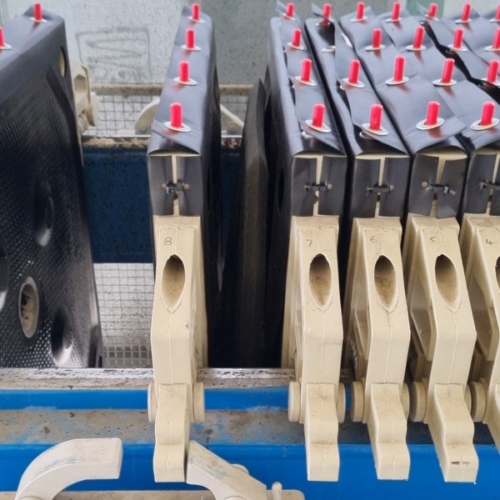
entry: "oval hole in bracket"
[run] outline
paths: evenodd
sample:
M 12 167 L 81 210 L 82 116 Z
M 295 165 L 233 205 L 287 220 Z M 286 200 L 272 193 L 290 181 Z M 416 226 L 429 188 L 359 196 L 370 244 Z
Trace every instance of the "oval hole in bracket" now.
M 435 265 L 435 276 L 437 287 L 440 293 L 441 297 L 448 307 L 455 309 L 458 307 L 460 296 L 460 287 L 456 269 L 452 261 L 445 255 L 442 254 L 437 257 Z
M 320 307 L 325 307 L 330 302 L 332 294 L 332 271 L 329 262 L 323 254 L 317 254 L 311 262 L 309 272 L 309 284 L 312 297 L 315 303 Z
M 395 269 L 391 261 L 387 257 L 382 255 L 377 259 L 374 270 L 375 287 L 379 300 L 386 309 L 391 309 L 394 307 L 397 297 L 397 283 Z
M 176 255 L 172 255 L 166 262 L 163 273 L 162 290 L 163 301 L 168 308 L 172 310 L 178 306 L 181 298 L 185 283 L 185 268 L 182 260 Z

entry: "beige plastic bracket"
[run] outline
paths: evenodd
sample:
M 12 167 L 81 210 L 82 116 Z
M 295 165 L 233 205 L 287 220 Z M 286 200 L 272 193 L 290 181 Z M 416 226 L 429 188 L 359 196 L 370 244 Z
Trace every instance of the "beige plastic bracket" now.
M 290 240 L 285 308 L 282 359 L 283 367 L 295 368 L 296 380 L 289 385 L 289 420 L 305 424 L 305 441 L 308 479 L 316 481 L 337 481 L 340 463 L 337 440 L 339 422 L 343 422 L 345 414 L 345 388 L 339 381 L 343 336 L 338 276 L 337 247 L 339 226 L 337 217 L 327 216 L 293 217 Z
M 119 479 L 122 462 L 122 441 L 117 438 L 102 438 L 100 439 L 77 439 L 63 442 L 50 448 L 38 456 L 26 469 L 20 481 L 16 495 L 14 500 L 53 500 L 57 494 L 72 485 L 85 480 L 98 479 Z
M 412 353 L 410 357 L 410 365 L 414 379 L 410 393 L 410 418 L 414 421 L 422 421 L 428 424 L 434 442 L 445 481 L 462 482 L 475 482 L 479 465 L 478 457 L 473 446 L 474 425 L 469 412 L 470 396 L 467 383 L 476 338 L 476 334 L 459 245 L 459 226 L 455 219 L 440 219 L 410 215 L 408 219 L 403 252 L 408 305 L 412 330 Z
M 157 113 L 159 105 L 160 99 L 159 97 L 154 99 L 142 109 L 135 122 L 134 131 L 124 131 L 119 135 L 126 135 L 127 132 L 137 135 L 150 135 L 153 121 Z M 241 135 L 244 127 L 244 122 L 236 115 L 229 110 L 225 106 L 220 105 L 221 116 L 223 128 L 228 135 Z
M 477 340 L 473 364 L 477 368 L 472 370 L 470 387 L 471 395 L 471 412 L 474 421 L 487 424 L 498 449 L 500 450 L 500 338 L 499 326 L 500 322 L 500 217 L 476 215 L 465 215 L 460 236 L 466 278 L 477 334 Z
M 304 500 L 304 496 L 299 491 L 283 491 L 280 483 L 274 483 L 271 490 L 267 490 L 264 484 L 251 477 L 245 468 L 237 465 L 232 465 L 222 459 L 194 441 L 190 441 L 187 465 L 187 483 L 205 487 L 213 493 L 216 500 Z
M 100 101 L 96 93 L 91 91 L 90 78 L 89 70 L 80 61 L 70 58 L 70 69 L 73 82 L 73 89 L 76 112 L 78 119 L 79 132 L 81 136 L 91 126 L 97 126 L 100 106 Z M 60 61 L 61 65 L 61 72 L 67 72 L 65 60 L 63 57 Z
M 154 474 L 156 482 L 183 482 L 185 478 L 185 463 L 189 437 L 190 422 L 200 422 L 204 420 L 204 397 L 203 384 L 197 381 L 197 369 L 207 365 L 207 337 L 201 230 L 199 217 L 155 216 L 153 220 L 154 230 L 156 270 L 151 332 L 151 341 L 154 381 L 149 387 L 148 410 L 150 422 L 155 422 Z
M 406 443 L 407 421 L 409 406 L 408 387 L 403 383 L 410 340 L 410 330 L 404 285 L 403 268 L 400 249 L 402 229 L 398 218 L 377 218 L 370 219 L 354 219 L 352 230 L 346 292 L 344 304 L 344 317 L 347 337 L 352 348 L 355 367 L 355 378 L 351 393 L 351 419 L 368 425 L 378 479 L 409 479 L 410 457 Z

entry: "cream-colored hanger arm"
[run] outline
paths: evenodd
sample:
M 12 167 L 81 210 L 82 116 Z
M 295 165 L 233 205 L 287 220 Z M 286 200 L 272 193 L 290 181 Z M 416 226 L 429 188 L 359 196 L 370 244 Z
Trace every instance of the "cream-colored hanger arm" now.
M 339 422 L 344 421 L 345 409 L 345 389 L 339 381 L 343 336 L 338 277 L 337 248 L 338 232 L 338 218 L 330 216 L 293 217 L 290 240 L 283 338 L 283 366 L 295 367 L 296 381 L 290 384 L 289 399 L 289 420 L 304 423 L 308 480 L 337 481 L 340 464 L 337 440 Z
M 500 323 L 500 217 L 476 215 L 466 215 L 462 224 L 461 237 L 461 247 L 464 260 L 466 278 L 478 337 L 477 339 L 470 384 L 473 421 L 487 424 L 497 447 L 500 451 Z
M 475 329 L 458 240 L 459 228 L 456 219 L 440 219 L 410 215 L 407 224 L 403 257 L 407 287 L 407 297 L 412 329 L 412 352 L 410 365 L 414 379 L 410 393 L 410 416 L 413 421 L 422 421 L 428 424 L 436 449 L 445 481 L 464 482 L 475 482 L 479 465 L 478 457 L 473 446 L 474 425 L 469 413 L 470 399 L 467 384 L 476 337 Z
M 149 386 L 148 408 L 150 421 L 155 422 L 154 474 L 156 482 L 181 482 L 185 480 L 185 462 L 189 437 L 189 423 L 204 421 L 204 408 L 203 385 L 197 381 L 197 369 L 207 365 L 207 342 L 203 256 L 200 221 L 199 217 L 155 216 L 153 221 L 156 253 L 156 271 L 151 332 L 151 342 L 154 377 L 154 383 Z
M 347 280 L 349 284 L 344 303 L 344 321 L 355 366 L 355 378 L 351 393 L 351 418 L 355 421 L 362 421 L 368 425 L 378 479 L 409 479 L 410 457 L 406 442 L 408 406 L 408 390 L 404 380 L 410 337 L 410 331 L 404 286 L 403 269 L 400 250 L 402 229 L 398 218 L 377 218 L 368 219 L 355 219 L 353 223 Z

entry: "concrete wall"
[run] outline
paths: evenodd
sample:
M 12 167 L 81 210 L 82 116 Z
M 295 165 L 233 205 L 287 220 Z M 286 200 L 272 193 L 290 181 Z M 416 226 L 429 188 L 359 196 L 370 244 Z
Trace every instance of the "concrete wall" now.
M 181 7 L 185 3 L 181 0 L 42 0 L 44 8 L 59 14 L 66 20 L 67 36 L 70 56 L 80 59 L 91 69 L 93 82 L 119 83 L 136 83 L 163 82 L 170 54 L 170 50 L 177 28 Z M 4 5 L 1 14 L 10 17 L 21 14 L 32 4 L 33 0 L 0 0 L 0 5 Z
M 264 75 L 267 56 L 268 20 L 276 14 L 276 2 L 272 0 L 205 0 L 202 7 L 214 20 L 216 27 L 218 66 L 222 83 L 252 83 L 260 76 Z M 334 16 L 340 16 L 355 10 L 356 0 L 338 0 L 333 2 Z M 302 20 L 310 17 L 311 5 L 311 0 L 295 0 L 296 10 Z M 384 12 L 392 2 L 391 0 L 374 0 L 369 3 L 378 12 Z M 322 5 L 322 1 L 318 0 L 317 4 Z

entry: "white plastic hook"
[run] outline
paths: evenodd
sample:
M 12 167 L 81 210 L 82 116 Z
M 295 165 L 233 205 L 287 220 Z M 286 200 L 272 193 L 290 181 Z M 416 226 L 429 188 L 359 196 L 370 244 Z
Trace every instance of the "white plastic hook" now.
M 119 479 L 122 461 L 122 441 L 117 438 L 104 438 L 102 439 L 77 439 L 64 442 L 45 451 L 34 460 L 25 471 L 20 481 L 15 500 L 53 500 L 57 494 L 72 485 L 85 480 L 108 479 Z

